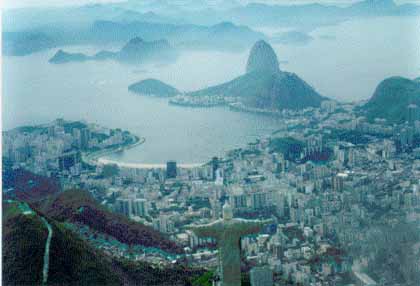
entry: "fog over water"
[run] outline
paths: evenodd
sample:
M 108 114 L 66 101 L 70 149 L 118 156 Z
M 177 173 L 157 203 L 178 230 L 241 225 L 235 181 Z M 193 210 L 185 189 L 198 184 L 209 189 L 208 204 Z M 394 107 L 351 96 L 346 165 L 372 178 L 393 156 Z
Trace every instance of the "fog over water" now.
M 3 130 L 26 124 L 45 123 L 59 117 L 76 120 L 83 119 L 106 126 L 123 128 L 146 138 L 144 145 L 111 157 L 125 162 L 160 163 L 173 159 L 186 163 L 202 162 L 233 148 L 242 146 L 279 128 L 281 122 L 277 119 L 251 114 L 232 112 L 226 108 L 198 109 L 169 106 L 166 99 L 148 98 L 129 93 L 126 88 L 132 83 L 150 77 L 159 79 L 185 91 L 193 90 L 230 80 L 244 72 L 249 51 L 237 53 L 206 51 L 184 51 L 176 62 L 168 65 L 126 66 L 112 61 L 77 63 L 54 65 L 48 63 L 48 59 L 55 53 L 56 49 L 23 57 L 4 57 L 3 62 Z M 398 75 L 412 78 L 420 75 L 420 58 L 418 46 L 419 18 L 394 18 L 390 17 L 345 22 L 336 26 L 320 28 L 309 33 L 315 39 L 306 46 L 274 45 L 275 50 L 281 63 L 281 69 L 297 73 L 320 93 L 334 99 L 348 101 L 368 99 L 379 82 L 389 76 Z M 90 54 L 105 47 L 65 47 L 65 51 L 84 52 Z M 268 34 L 277 32 L 273 30 L 262 30 Z
M 81 5 L 84 4 L 107 3 L 114 3 L 123 2 L 126 0 L 73 0 L 71 1 L 65 0 L 4 0 L 2 4 L 3 8 L 16 8 L 29 7 L 52 6 Z M 245 4 L 256 2 L 260 3 L 288 5 L 293 4 L 295 5 L 298 4 L 319 3 L 319 0 L 254 0 L 240 0 L 236 2 L 246 5 Z M 361 0 L 322 0 L 322 3 L 332 5 L 340 5 L 344 6 L 359 2 Z M 413 3 L 419 4 L 420 0 L 395 0 L 396 4 Z M 210 2 L 215 2 L 217 6 L 217 0 L 209 1 Z
M 344 22 L 338 25 L 320 28 L 309 34 L 316 40 L 302 47 L 276 45 L 275 49 L 280 60 L 286 60 L 290 63 L 280 67 L 298 74 L 325 96 L 342 101 L 351 101 L 369 99 L 379 82 L 387 77 L 397 75 L 412 78 L 420 75 L 420 53 L 418 41 L 420 37 L 420 19 L 416 18 L 386 17 Z M 322 36 L 329 36 L 331 39 L 321 39 Z

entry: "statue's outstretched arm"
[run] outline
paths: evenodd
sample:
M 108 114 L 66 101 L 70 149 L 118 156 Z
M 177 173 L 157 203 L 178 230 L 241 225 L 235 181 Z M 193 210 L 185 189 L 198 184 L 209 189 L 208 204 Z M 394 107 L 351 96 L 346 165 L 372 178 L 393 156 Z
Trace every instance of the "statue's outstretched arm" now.
M 273 224 L 277 222 L 273 219 L 265 219 L 267 220 L 262 220 L 261 222 L 263 227 L 264 226 L 269 224 Z
M 243 235 L 259 233 L 263 227 L 264 226 L 268 224 L 274 223 L 274 219 L 260 220 L 248 220 L 238 219 L 236 224 L 238 229 Z
M 213 237 L 213 238 L 217 237 L 217 236 L 219 232 L 219 224 L 217 221 L 212 223 L 203 225 L 189 225 L 185 226 L 185 229 L 193 231 L 197 236 L 202 237 Z

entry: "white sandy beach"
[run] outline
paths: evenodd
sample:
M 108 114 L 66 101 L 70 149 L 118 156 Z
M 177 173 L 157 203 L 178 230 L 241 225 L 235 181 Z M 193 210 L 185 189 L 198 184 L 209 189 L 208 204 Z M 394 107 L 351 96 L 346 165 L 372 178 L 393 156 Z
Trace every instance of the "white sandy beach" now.
M 136 163 L 129 163 L 116 161 L 104 158 L 98 158 L 97 161 L 100 164 L 114 164 L 120 167 L 126 168 L 143 169 L 166 169 L 166 164 L 156 164 Z M 203 165 L 202 163 L 198 163 L 194 164 L 177 164 L 177 167 L 180 168 L 189 169 L 199 167 Z

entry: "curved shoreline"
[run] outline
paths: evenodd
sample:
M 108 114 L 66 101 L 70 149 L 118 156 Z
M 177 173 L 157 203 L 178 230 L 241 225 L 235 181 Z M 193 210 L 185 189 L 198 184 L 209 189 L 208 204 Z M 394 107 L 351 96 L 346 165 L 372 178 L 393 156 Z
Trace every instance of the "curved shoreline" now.
M 149 163 L 132 163 L 122 162 L 114 160 L 103 158 L 98 158 L 97 160 L 98 164 L 102 164 L 105 165 L 110 164 L 114 164 L 118 166 L 119 167 L 127 168 L 140 169 L 166 169 L 166 164 L 162 164 L 156 163 L 157 164 Z M 178 168 L 189 169 L 200 167 L 205 164 L 201 163 L 181 164 L 183 163 L 177 165 Z
M 94 152 L 82 154 L 82 160 L 91 165 L 97 165 L 100 159 L 104 156 L 105 156 L 118 152 L 126 150 L 128 150 L 144 143 L 147 140 L 143 137 L 139 137 L 135 136 L 136 140 L 137 139 L 134 143 L 124 146 L 115 147 L 110 149 L 105 149 Z
M 83 160 L 87 163 L 93 165 L 107 165 L 111 164 L 116 165 L 123 168 L 142 169 L 166 169 L 166 164 L 162 163 L 133 163 L 123 162 L 115 160 L 105 158 L 103 157 L 118 152 L 122 150 L 128 150 L 144 143 L 147 140 L 143 137 L 138 138 L 138 140 L 134 143 L 126 146 L 114 148 L 109 150 L 102 150 L 88 154 L 83 155 Z M 195 168 L 204 165 L 204 163 L 193 163 L 187 164 L 189 163 L 182 164 L 177 164 L 177 168 L 190 169 Z

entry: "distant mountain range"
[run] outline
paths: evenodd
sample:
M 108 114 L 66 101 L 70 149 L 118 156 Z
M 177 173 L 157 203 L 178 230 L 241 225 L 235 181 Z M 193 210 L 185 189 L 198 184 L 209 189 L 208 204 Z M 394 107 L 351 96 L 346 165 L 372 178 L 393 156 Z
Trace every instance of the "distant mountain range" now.
M 172 46 L 177 48 L 196 49 L 229 50 L 243 50 L 257 40 L 267 38 L 263 33 L 257 32 L 245 26 L 238 26 L 228 22 L 223 22 L 212 26 L 190 25 L 182 25 L 135 21 L 131 22 L 123 21 L 119 22 L 113 21 L 96 21 L 85 28 L 74 29 L 62 27 L 42 27 L 21 32 L 13 32 L 3 33 L 4 37 L 3 46 L 3 54 L 19 56 L 56 47 L 67 45 L 73 45 L 115 43 L 127 42 L 133 39 L 138 38 L 150 42 L 160 41 L 164 39 Z
M 147 8 L 156 13 L 169 15 L 172 19 L 177 18 L 181 18 L 189 23 L 209 25 L 222 21 L 231 21 L 235 23 L 254 27 L 257 26 L 292 26 L 296 28 L 312 29 L 320 26 L 334 24 L 346 20 L 359 17 L 391 16 L 407 16 L 418 15 L 420 12 L 419 6 L 412 4 L 405 4 L 397 5 L 393 0 L 366 0 L 344 7 L 337 6 L 317 3 L 303 4 L 284 4 L 279 1 L 275 4 L 267 4 L 257 1 L 242 5 L 239 1 L 230 5 L 224 9 L 219 9 L 209 5 L 204 9 L 205 5 L 200 9 L 191 10 L 181 5 L 170 5 L 170 1 L 159 1 L 152 7 Z M 178 7 L 171 10 L 168 7 Z
M 280 70 L 277 57 L 271 46 L 262 40 L 255 43 L 250 53 L 247 64 L 246 74 L 236 78 L 229 82 L 218 85 L 197 91 L 188 93 L 189 96 L 213 96 L 220 95 L 239 98 L 244 105 L 257 108 L 273 110 L 292 109 L 302 109 L 308 107 L 319 107 L 321 102 L 327 99 L 320 95 L 309 85 L 295 74 L 286 72 Z
M 176 58 L 177 54 L 176 50 L 165 40 L 160 40 L 148 42 L 138 37 L 130 40 L 119 52 L 101 51 L 92 56 L 89 56 L 82 53 L 71 53 L 60 50 L 49 60 L 50 63 L 57 64 L 61 64 L 71 62 L 82 62 L 90 60 L 105 60 L 110 59 L 132 64 L 139 64 L 153 61 L 154 62 L 165 62 L 173 60 Z
M 4 31 L 19 31 L 32 29 L 35 27 L 64 25 L 74 28 L 78 28 L 89 25 L 94 22 L 100 20 L 118 22 L 141 22 L 182 25 L 190 24 L 211 26 L 221 22 L 230 21 L 239 24 L 251 26 L 262 26 L 284 24 L 290 26 L 321 25 L 347 19 L 351 17 L 363 17 L 391 15 L 395 16 L 418 15 L 420 11 L 419 6 L 414 4 L 404 4 L 398 5 L 392 0 L 366 0 L 344 7 L 317 3 L 303 4 L 296 5 L 292 4 L 266 4 L 259 1 L 253 2 L 245 1 L 249 4 L 244 5 L 239 1 L 219 1 L 218 5 L 215 1 L 161 1 L 123 1 L 116 3 L 107 3 L 81 6 L 41 8 L 5 9 L 3 15 L 3 25 Z
M 55 39 L 43 33 L 37 32 L 29 32 L 13 33 L 9 33 L 5 32 L 2 36 L 3 36 L 2 52 L 4 56 L 5 55 L 24 56 L 36 52 L 57 47 L 58 43 Z
M 126 42 L 135 37 L 139 37 L 147 41 L 165 39 L 175 47 L 198 49 L 233 50 L 244 49 L 259 39 L 269 39 L 265 35 L 250 28 L 263 26 L 276 27 L 293 27 L 298 33 L 276 35 L 273 42 L 301 44 L 311 39 L 301 32 L 310 31 L 319 26 L 335 24 L 349 19 L 382 16 L 413 16 L 420 15 L 420 6 L 409 4 L 396 5 L 393 0 L 365 0 L 347 7 L 318 4 L 290 5 L 271 5 L 260 3 L 251 3 L 244 5 L 232 1 L 227 5 L 211 5 L 204 2 L 186 6 L 166 1 L 159 1 L 147 4 L 130 1 L 115 3 L 89 5 L 78 7 L 46 8 L 32 8 L 9 10 L 3 11 L 3 55 L 24 55 L 47 49 L 66 45 L 97 44 L 115 42 Z
M 96 21 L 92 28 L 92 38 L 99 42 L 125 41 L 135 36 L 139 36 L 147 40 L 167 39 L 172 44 L 177 47 L 196 48 L 202 48 L 222 50 L 244 49 L 257 40 L 263 38 L 267 38 L 264 34 L 255 31 L 245 26 L 237 26 L 230 22 L 222 22 L 211 26 L 189 25 L 180 25 L 144 22 L 139 21 L 131 22 Z
M 305 45 L 309 43 L 313 40 L 313 37 L 312 37 L 306 33 L 299 31 L 290 31 L 288 32 L 280 33 L 273 36 L 271 39 L 274 43 L 277 43 L 287 45 Z
M 390 123 L 402 123 L 408 120 L 408 106 L 412 104 L 416 105 L 420 107 L 420 81 L 418 78 L 413 80 L 401 77 L 391 77 L 382 81 L 377 87 L 373 95 L 370 99 L 361 109 L 370 121 L 376 118 L 386 119 Z

